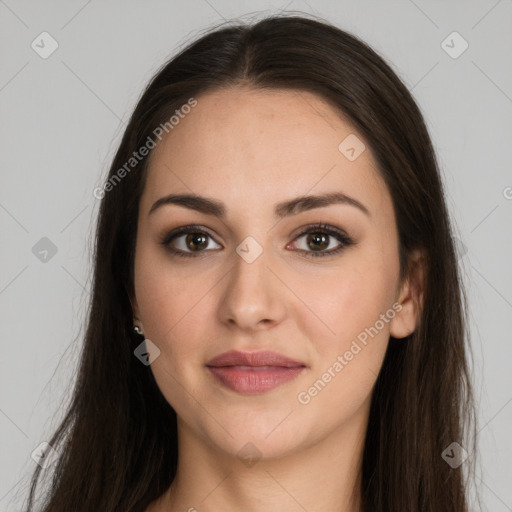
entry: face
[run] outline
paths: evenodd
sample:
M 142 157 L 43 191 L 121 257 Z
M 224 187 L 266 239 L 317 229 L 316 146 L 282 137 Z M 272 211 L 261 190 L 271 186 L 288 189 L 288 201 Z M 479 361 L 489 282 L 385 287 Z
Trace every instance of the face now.
M 396 304 L 405 292 L 399 281 L 398 236 L 391 198 L 378 172 L 369 145 L 361 153 L 363 138 L 318 96 L 305 92 L 232 89 L 208 93 L 197 98 L 197 104 L 152 152 L 145 188 L 140 201 L 136 250 L 134 314 L 145 335 L 161 351 L 150 367 L 162 392 L 177 413 L 180 427 L 221 452 L 236 455 L 248 441 L 254 444 L 263 457 L 275 457 L 304 449 L 367 417 L 371 393 L 382 364 L 390 335 L 403 337 L 411 324 L 406 309 Z M 213 370 L 206 365 L 215 357 L 232 350 L 248 353 L 273 351 L 300 364 L 297 369 L 271 368 L 264 370 L 237 368 Z M 168 195 L 196 195 L 216 203 L 164 201 L 150 213 L 155 202 Z M 304 200 L 304 196 L 336 195 L 337 202 Z

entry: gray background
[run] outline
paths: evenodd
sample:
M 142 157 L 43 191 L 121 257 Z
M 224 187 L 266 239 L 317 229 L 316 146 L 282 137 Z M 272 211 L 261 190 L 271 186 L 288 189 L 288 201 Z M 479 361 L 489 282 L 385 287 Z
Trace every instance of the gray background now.
M 0 291 L 1 320 L 0 401 L 1 464 L 0 469 L 0 511 L 20 511 L 34 464 L 31 454 L 58 424 L 72 381 L 83 332 L 82 324 L 89 295 L 91 238 L 98 206 L 92 190 L 102 183 L 126 122 L 147 80 L 165 60 L 203 30 L 223 20 L 253 13 L 256 17 L 283 9 L 314 13 L 363 38 L 388 60 L 413 93 L 426 117 L 443 172 L 448 201 L 460 241 L 460 263 L 469 290 L 475 385 L 479 408 L 481 466 L 477 472 L 486 508 L 493 512 L 512 511 L 512 440 L 511 332 L 512 324 L 512 229 L 512 149 L 512 1 L 309 1 L 240 1 L 214 0 L 123 2 L 32 1 L 0 0 L 0 131 L 1 186 L 0 191 L 1 258 Z M 470 44 L 466 51 L 453 59 L 441 44 L 455 30 Z M 42 46 L 40 34 L 45 30 L 59 43 L 56 51 L 45 60 L 30 45 Z M 55 255 L 38 252 L 50 242 L 58 249 Z M 457 53 L 462 47 L 461 39 L 449 43 Z M 45 52 L 50 48 L 50 39 L 45 39 Z

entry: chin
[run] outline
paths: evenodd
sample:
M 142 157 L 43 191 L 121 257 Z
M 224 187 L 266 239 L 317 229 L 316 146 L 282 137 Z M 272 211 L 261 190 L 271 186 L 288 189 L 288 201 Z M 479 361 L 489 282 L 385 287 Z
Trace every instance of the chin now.
M 215 429 L 210 440 L 221 450 L 240 459 L 273 459 L 286 456 L 301 448 L 307 447 L 313 440 L 312 436 L 307 434 L 307 430 L 303 422 L 299 427 L 296 423 L 299 416 L 287 409 L 267 416 L 246 414 L 244 418 L 235 421 L 232 415 L 229 425 L 219 417 L 219 422 L 226 427 L 231 436 L 222 429 Z

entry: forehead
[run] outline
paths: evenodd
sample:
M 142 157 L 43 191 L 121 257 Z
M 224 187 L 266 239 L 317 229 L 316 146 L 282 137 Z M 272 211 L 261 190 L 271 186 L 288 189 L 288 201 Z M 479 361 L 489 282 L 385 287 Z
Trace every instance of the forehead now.
M 230 88 L 207 93 L 197 97 L 197 105 L 181 119 L 151 153 L 143 201 L 147 211 L 153 202 L 166 193 L 194 193 L 218 198 L 229 204 L 254 204 L 276 203 L 284 198 L 313 193 L 323 193 L 335 190 L 356 196 L 372 210 L 390 206 L 390 200 L 370 149 L 361 136 L 332 106 L 317 95 L 305 91 L 283 90 L 259 90 L 240 88 Z M 354 153 L 346 153 L 347 145 L 355 149 L 357 158 L 350 158 Z

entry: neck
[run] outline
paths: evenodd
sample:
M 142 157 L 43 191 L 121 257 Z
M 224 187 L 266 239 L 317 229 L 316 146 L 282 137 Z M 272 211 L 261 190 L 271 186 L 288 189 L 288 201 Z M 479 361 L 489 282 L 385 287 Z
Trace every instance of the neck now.
M 177 474 L 170 489 L 161 498 L 152 512 L 167 511 L 208 512 L 222 510 L 226 512 L 236 511 L 257 512 L 270 509 L 283 511 L 312 510 L 320 512 L 359 512 L 361 508 L 361 465 L 368 415 L 362 414 L 354 418 L 350 425 L 345 424 L 315 444 L 299 448 L 284 456 L 270 459 L 258 458 L 255 448 L 252 459 L 243 460 L 236 454 L 229 454 L 199 437 L 182 422 L 178 421 L 179 457 Z

